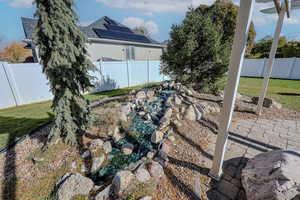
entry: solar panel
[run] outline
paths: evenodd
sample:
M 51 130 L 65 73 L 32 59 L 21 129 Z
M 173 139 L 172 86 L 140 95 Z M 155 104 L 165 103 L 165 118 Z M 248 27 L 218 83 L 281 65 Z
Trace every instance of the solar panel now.
M 147 43 L 151 43 L 151 41 L 146 37 L 142 35 L 133 34 L 133 33 L 120 32 L 107 30 L 99 29 L 94 29 L 95 33 L 101 38 L 112 39 L 118 40 L 122 40 L 136 42 Z
M 104 20 L 109 24 L 116 25 L 118 24 L 113 20 L 105 16 Z
M 109 30 L 114 31 L 125 32 L 129 33 L 133 33 L 129 28 L 116 25 L 109 24 L 105 24 L 105 27 Z

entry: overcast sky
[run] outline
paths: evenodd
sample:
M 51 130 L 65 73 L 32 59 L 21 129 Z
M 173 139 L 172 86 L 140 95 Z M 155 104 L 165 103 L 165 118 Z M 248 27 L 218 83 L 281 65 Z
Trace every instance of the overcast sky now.
M 215 0 L 75 0 L 76 4 L 76 10 L 79 16 L 81 24 L 86 25 L 104 16 L 108 16 L 130 27 L 145 25 L 150 31 L 151 36 L 158 41 L 163 41 L 169 38 L 169 32 L 172 24 L 179 24 L 183 19 L 189 6 L 197 7 L 201 4 L 211 5 Z M 0 38 L 6 42 L 10 42 L 15 40 L 19 41 L 25 38 L 21 23 L 21 17 L 33 17 L 35 10 L 35 5 L 33 4 L 33 0 L 0 0 Z M 273 35 L 277 16 L 275 15 L 265 15 L 260 13 L 259 10 L 273 5 L 271 4 L 256 4 L 253 19 L 257 33 L 257 41 L 267 35 Z M 282 34 L 288 37 L 289 39 L 300 40 L 300 10 L 295 10 L 291 19 L 285 21 Z M 240 0 L 234 0 L 237 5 Z

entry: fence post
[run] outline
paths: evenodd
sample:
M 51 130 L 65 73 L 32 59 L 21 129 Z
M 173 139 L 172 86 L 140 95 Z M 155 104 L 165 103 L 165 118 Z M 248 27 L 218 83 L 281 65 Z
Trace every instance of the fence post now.
M 266 62 L 266 58 L 264 58 L 264 60 L 261 73 L 260 77 L 264 77 L 265 68 Z
M 294 57 L 292 63 L 291 69 L 288 76 L 289 79 L 292 79 L 292 75 L 295 67 L 296 59 L 298 58 Z
M 130 72 L 128 59 L 126 59 L 127 75 L 128 85 L 128 87 L 130 87 Z
M 17 99 L 15 92 L 13 88 L 13 86 L 8 74 L 8 72 L 6 68 L 6 63 L 2 63 L 1 65 L 2 65 L 5 75 L 6 78 L 12 94 L 14 101 L 15 105 L 17 106 L 19 105 Z
M 147 82 L 148 86 L 150 82 L 150 74 L 149 63 L 149 59 L 147 59 Z

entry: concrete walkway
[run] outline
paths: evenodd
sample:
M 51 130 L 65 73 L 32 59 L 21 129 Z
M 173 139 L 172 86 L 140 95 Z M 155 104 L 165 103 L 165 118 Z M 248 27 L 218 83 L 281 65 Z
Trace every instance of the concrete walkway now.
M 233 123 L 230 129 L 230 133 L 227 151 L 225 156 L 225 160 L 223 168 L 223 176 L 221 181 L 212 184 L 211 190 L 209 191 L 208 196 L 210 200 L 241 200 L 246 199 L 245 196 L 240 179 L 242 170 L 246 164 L 248 159 L 260 153 L 275 150 L 283 149 L 285 150 L 300 151 L 300 120 L 295 121 L 291 120 L 274 120 L 259 119 L 255 120 L 240 120 Z M 214 144 L 211 144 L 210 149 L 213 154 Z

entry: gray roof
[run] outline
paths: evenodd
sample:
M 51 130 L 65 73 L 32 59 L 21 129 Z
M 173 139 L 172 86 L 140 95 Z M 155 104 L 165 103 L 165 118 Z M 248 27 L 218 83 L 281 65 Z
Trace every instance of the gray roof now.
M 108 30 L 105 25 L 106 24 L 108 24 L 107 20 L 110 20 L 117 24 L 118 26 L 125 27 L 124 25 L 106 16 L 103 17 L 87 26 L 79 26 L 80 29 L 85 35 L 88 39 L 95 39 L 100 38 L 95 32 L 94 30 L 97 29 Z M 25 34 L 26 39 L 32 40 L 33 31 L 37 24 L 37 19 L 27 18 L 21 17 L 23 27 Z M 151 44 L 160 44 L 159 42 L 147 36 L 146 36 L 150 41 Z

